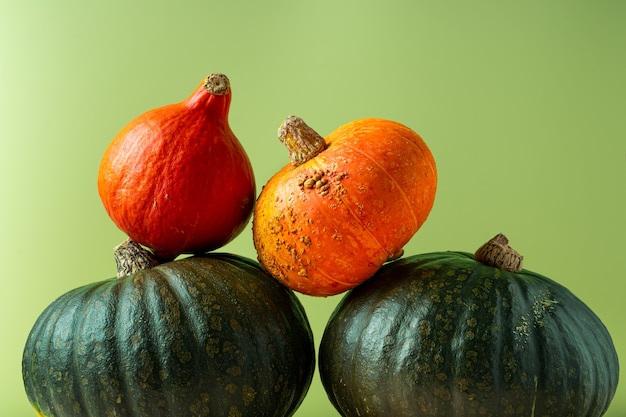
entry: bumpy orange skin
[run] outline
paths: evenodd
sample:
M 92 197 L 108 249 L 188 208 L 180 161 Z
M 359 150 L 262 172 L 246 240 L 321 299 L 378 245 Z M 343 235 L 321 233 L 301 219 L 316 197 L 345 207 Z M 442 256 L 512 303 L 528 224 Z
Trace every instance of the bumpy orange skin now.
M 403 247 L 414 235 L 426 219 L 434 203 L 437 181 L 435 161 L 429 149 L 419 135 L 404 125 L 388 120 L 370 118 L 353 121 L 335 130 L 326 138 L 327 148 L 312 159 L 297 167 L 289 164 L 273 176 L 261 191 L 254 210 L 253 225 L 253 238 L 260 262 L 272 275 L 288 287 L 305 294 L 316 296 L 335 295 L 357 286 L 375 273 L 386 261 L 399 255 Z
M 231 98 L 230 90 L 226 95 L 214 95 L 208 92 L 202 83 L 186 100 L 149 111 L 139 116 L 122 129 L 107 148 L 101 162 L 98 178 L 99 195 L 107 212 L 116 225 L 135 241 L 153 250 L 162 259 L 172 259 L 182 253 L 202 253 L 221 247 L 240 233 L 250 218 L 256 192 L 252 166 L 245 151 L 228 125 L 228 114 Z

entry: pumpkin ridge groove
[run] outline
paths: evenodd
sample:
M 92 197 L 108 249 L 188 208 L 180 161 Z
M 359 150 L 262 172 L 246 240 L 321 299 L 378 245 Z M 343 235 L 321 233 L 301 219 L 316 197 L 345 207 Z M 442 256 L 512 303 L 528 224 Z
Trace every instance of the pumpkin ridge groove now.
M 576 343 L 584 345 L 585 349 L 572 352 L 571 346 L 567 344 L 567 351 L 561 355 L 561 360 L 568 369 L 580 369 L 580 363 L 602 365 L 603 370 L 592 374 L 590 380 L 588 375 L 579 372 L 573 379 L 564 379 L 562 383 L 567 384 L 561 391 L 568 391 L 570 382 L 574 386 L 581 387 L 579 395 L 570 398 L 568 406 L 573 407 L 577 410 L 586 410 L 584 415 L 591 414 L 599 410 L 606 411 L 612 397 L 594 396 L 591 402 L 581 401 L 581 398 L 589 397 L 586 391 L 594 392 L 601 383 L 599 383 L 600 378 L 612 373 L 606 371 L 605 365 L 616 360 L 605 356 L 601 358 L 592 356 L 589 352 L 594 352 L 593 347 L 600 340 L 604 338 L 599 329 L 606 329 L 602 323 L 594 319 L 593 334 L 586 334 L 585 329 L 591 327 L 583 319 L 581 323 L 581 317 L 566 309 L 561 309 L 558 314 L 563 318 L 555 323 L 559 334 L 568 335 L 570 340 L 578 339 Z M 577 303 L 585 306 L 584 302 L 575 299 L 569 294 L 559 288 L 556 298 L 567 303 Z M 599 352 L 606 356 L 609 352 Z M 611 341 L 602 340 L 603 344 Z M 551 284 L 556 288 L 558 284 Z M 559 308 L 558 303 L 554 308 Z M 580 337 L 583 333 L 586 337 Z M 605 402 L 601 402 L 604 397 Z
M 350 207 L 338 193 L 337 195 L 338 199 L 347 209 L 350 214 L 367 233 L 380 249 L 382 252 L 386 253 L 389 258 L 394 254 L 389 253 L 383 246 L 373 233 L 363 222 L 357 215 L 354 211 L 352 207 Z
M 63 409 L 65 403 L 63 398 L 57 397 L 51 394 L 55 386 L 51 383 L 50 372 L 45 372 L 41 367 L 38 371 L 40 378 L 45 381 L 44 387 L 49 389 L 40 391 L 45 396 L 48 401 L 48 409 L 41 411 L 46 411 L 54 412 L 54 410 Z M 52 334 L 56 333 L 56 329 L 61 319 L 64 316 L 66 304 L 62 310 L 57 310 L 58 314 L 53 314 L 49 317 L 55 320 L 51 323 L 47 322 L 46 328 L 52 328 Z M 46 347 L 45 351 L 39 352 L 40 354 L 47 353 L 54 348 L 51 345 L 50 340 L 45 342 Z M 50 371 L 54 370 L 51 366 Z M 41 414 L 45 416 L 45 413 Z
M 24 350 L 22 361 L 22 370 L 27 396 L 38 412 L 43 415 L 43 410 L 41 410 L 40 401 L 33 401 L 45 395 L 42 393 L 41 386 L 46 383 L 40 383 L 44 379 L 41 373 L 34 356 L 35 344 L 48 345 L 49 341 L 45 340 L 41 340 L 42 335 L 46 329 L 50 327 L 50 318 L 59 316 L 59 310 L 54 310 L 48 307 L 41 313 L 42 321 L 36 321 L 28 337 L 25 352 Z M 67 303 L 71 300 L 71 296 L 65 295 L 58 298 L 55 302 L 59 303 L 63 300 Z M 48 349 L 41 349 L 39 353 L 44 352 Z M 38 381 L 39 387 L 33 382 Z M 51 399 L 45 398 L 49 401 Z
M 365 331 L 369 326 L 368 322 L 364 322 L 359 324 L 358 337 L 356 343 L 357 346 L 365 346 L 361 342 L 367 332 Z M 362 379 L 362 375 L 360 375 L 361 369 L 353 365 L 350 370 L 351 378 L 351 382 L 359 381 Z M 357 397 L 360 393 L 359 387 L 355 385 L 354 389 L 347 389 L 347 392 L 351 392 L 353 400 L 357 400 Z M 350 358 L 352 364 L 360 362 L 354 359 L 362 353 L 359 349 L 354 349 Z M 367 306 L 367 316 L 371 316 L 376 309 L 376 305 L 372 304 L 373 305 Z
M 503 352 L 502 346 L 505 346 L 506 332 L 501 330 L 511 328 L 510 323 L 510 310 L 503 308 L 503 304 L 509 302 L 510 298 L 506 296 L 507 293 L 497 286 L 492 295 L 494 306 L 493 304 L 492 326 L 486 335 L 492 343 L 492 348 L 489 352 L 490 356 L 490 372 L 494 379 L 498 375 L 506 375 L 506 370 L 507 352 Z
M 84 291 L 78 290 L 79 289 L 72 291 L 72 295 L 67 295 L 60 298 L 55 302 L 64 301 L 61 307 L 52 312 L 49 317 L 54 319 L 50 323 L 48 318 L 45 320 L 46 326 L 46 335 L 50 333 L 47 330 L 50 326 L 53 329 L 51 333 L 53 334 L 57 333 L 57 328 L 61 325 L 60 321 L 69 316 L 72 316 L 72 323 L 70 327 L 74 327 L 76 322 L 76 315 L 74 314 L 77 309 L 77 307 L 86 297 Z M 66 399 L 60 396 L 58 397 L 48 394 L 47 396 L 52 410 L 63 410 L 66 404 L 67 406 Z M 50 345 L 50 341 L 48 339 L 45 343 L 47 347 L 46 351 L 53 349 L 60 351 L 62 349 L 56 349 Z M 80 404 L 84 409 L 85 402 L 82 389 L 80 389 L 81 395 Z M 66 367 L 69 361 L 73 361 L 73 357 L 65 357 Z M 72 297 L 78 295 L 79 299 L 77 300 Z M 45 377 L 46 381 L 50 382 L 49 377 Z M 70 343 L 75 343 L 75 340 L 71 340 Z M 50 392 L 52 391 L 52 387 L 50 387 Z M 91 417 L 91 413 L 87 416 Z M 91 288 L 89 292 L 93 291 Z
M 424 143 L 420 145 L 420 144 L 416 143 L 403 134 L 396 132 L 396 135 L 401 138 L 405 140 L 408 144 L 419 150 L 419 151 L 422 156 L 427 155 L 431 152 L 426 148 Z M 430 171 L 432 175 L 436 175 L 437 174 L 435 165 L 431 165 L 431 171 Z
M 544 288 L 532 298 L 528 300 L 533 312 L 533 330 L 537 335 L 538 340 L 534 343 L 541 347 L 533 354 L 545 365 L 538 376 L 540 382 L 538 388 L 547 393 L 556 392 L 568 393 L 572 390 L 577 391 L 584 390 L 583 380 L 577 381 L 571 386 L 572 378 L 579 378 L 570 373 L 564 378 L 557 381 L 553 380 L 552 371 L 556 369 L 566 368 L 568 363 L 573 360 L 576 364 L 591 363 L 595 360 L 591 358 L 578 357 L 579 353 L 585 355 L 585 352 L 577 351 L 572 351 L 569 338 L 576 339 L 579 334 L 577 316 L 569 314 L 568 310 L 560 312 L 561 318 L 553 321 L 551 314 L 555 307 L 549 301 L 555 298 L 553 292 L 558 287 L 558 283 L 552 282 L 552 290 Z M 582 415 L 588 415 L 589 408 L 578 402 L 578 398 L 571 398 L 566 401 L 560 400 L 554 404 L 555 409 L 559 408 L 563 410 L 574 407 Z M 562 344 L 551 343 L 552 333 L 559 334 L 564 340 Z M 557 298 L 562 301 L 569 299 L 568 293 L 561 293 Z M 537 412 L 542 414 L 549 411 L 544 404 Z M 550 344 L 550 350 L 546 351 L 542 347 Z M 529 275 L 528 279 L 534 280 L 534 276 Z M 575 299 L 567 301 L 575 304 Z M 585 411 L 581 412 L 584 406 Z M 584 340 L 579 341 L 583 344 Z
M 336 279 L 336 278 L 318 265 L 316 267 L 316 271 L 320 272 L 323 275 L 329 280 L 336 283 L 343 285 L 353 285 L 353 284 Z
M 394 177 L 381 165 L 372 156 L 360 149 L 350 144 L 342 143 L 341 146 L 344 146 L 366 157 L 376 165 L 390 180 L 393 184 L 396 189 L 399 190 L 399 194 L 402 196 L 402 200 L 406 203 L 412 218 L 413 218 L 415 227 L 419 227 L 420 224 L 412 205 L 405 191 L 398 183 Z M 394 254 L 388 254 L 391 256 Z
M 170 299 L 168 303 L 165 298 L 172 295 L 172 287 L 167 273 L 173 273 L 177 279 L 179 274 L 174 271 L 163 271 L 156 268 L 151 270 L 148 278 L 144 282 L 143 292 L 145 293 L 144 308 L 148 313 L 149 337 L 147 341 L 150 360 L 154 367 L 149 378 L 157 380 L 162 389 L 163 395 L 159 397 L 161 401 L 157 406 L 168 415 L 177 415 L 177 402 L 173 392 L 176 387 L 176 381 L 171 381 L 170 369 L 173 354 L 172 349 L 175 345 L 178 331 L 185 328 L 181 319 L 182 310 L 179 301 Z M 162 316 L 170 320 L 173 316 L 179 319 L 176 327 L 173 322 L 169 325 L 163 323 Z M 163 332 L 163 327 L 167 327 L 168 333 Z
M 133 393 L 137 389 L 132 380 L 133 375 L 124 366 L 121 360 L 122 352 L 128 351 L 128 346 L 121 342 L 128 342 L 116 332 L 113 336 L 116 345 L 114 350 L 115 356 L 116 373 L 120 379 L 120 392 L 127 394 L 119 396 L 120 401 L 130 410 L 134 410 L 139 409 L 140 405 L 139 403 L 140 395 L 128 395 L 127 393 Z M 121 315 L 126 311 L 122 307 L 127 304 L 132 296 L 133 285 L 132 276 L 127 276 L 119 278 L 115 284 L 111 285 L 110 289 L 113 297 L 115 297 L 111 302 L 111 306 L 116 309 L 114 313 L 110 312 L 111 322 L 109 325 L 111 329 L 119 330 L 117 323 L 121 323 L 130 318 Z
M 184 321 L 190 329 L 194 341 L 201 346 L 204 342 L 202 335 L 206 333 L 206 329 L 202 328 L 199 321 L 191 318 L 201 314 L 199 306 L 193 302 L 194 298 L 190 293 L 189 286 L 195 286 L 198 279 L 192 281 L 185 277 L 183 272 L 174 268 L 168 268 L 166 273 L 162 275 L 180 306 L 185 304 L 186 308 L 180 309 L 181 321 Z M 202 269 L 195 265 L 190 268 L 196 276 L 203 276 L 200 274 L 206 274 L 206 269 Z M 216 281 L 203 280 L 204 283 L 214 286 Z M 192 308 L 193 314 L 190 313 Z
M 74 332 L 71 343 L 75 346 L 70 353 L 72 357 L 68 359 L 72 367 L 79 366 L 81 362 L 78 357 L 82 343 L 80 341 L 84 336 L 83 330 L 87 315 L 85 314 L 80 314 L 75 316 L 71 327 L 79 330 Z M 110 283 L 111 279 L 106 281 L 92 284 L 86 287 L 82 287 L 80 293 L 80 297 L 71 302 L 76 305 L 71 307 L 75 310 L 81 305 L 93 303 L 101 294 L 101 287 Z M 76 402 L 80 405 L 80 414 L 89 417 L 95 417 L 87 400 L 86 388 L 92 388 L 78 380 L 73 382 L 77 389 L 79 398 L 75 398 Z M 66 309 L 68 305 L 66 303 L 60 310 L 63 314 L 67 314 Z M 71 313 L 74 315 L 75 311 Z
M 546 372 L 527 366 L 527 362 L 535 360 L 539 363 L 544 363 L 544 355 L 536 345 L 542 341 L 535 324 L 534 318 L 528 315 L 529 308 L 532 304 L 534 296 L 531 288 L 522 280 L 511 278 L 505 288 L 505 301 L 508 308 L 508 320 L 504 328 L 511 330 L 510 336 L 512 340 L 511 344 L 513 352 L 508 355 L 518 359 L 510 359 L 505 356 L 506 372 L 502 372 L 503 378 L 494 378 L 494 390 L 505 391 L 507 383 L 504 379 L 509 375 L 509 385 L 513 396 L 506 401 L 516 401 L 524 411 L 537 413 L 537 393 L 539 373 Z M 532 390 L 534 395 L 520 395 L 518 386 L 522 383 L 526 385 L 526 390 Z M 495 367 L 492 359 L 490 366 L 492 375 L 498 375 L 497 371 L 503 368 L 498 363 Z M 498 286 L 503 277 L 494 278 L 494 286 Z M 506 344 L 495 347 L 507 346 L 506 342 Z

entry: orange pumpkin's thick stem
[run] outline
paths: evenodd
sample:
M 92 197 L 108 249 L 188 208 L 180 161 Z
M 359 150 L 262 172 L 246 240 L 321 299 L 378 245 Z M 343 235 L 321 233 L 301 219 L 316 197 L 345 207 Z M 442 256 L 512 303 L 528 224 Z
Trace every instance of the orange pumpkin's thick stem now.
M 508 245 L 508 240 L 505 235 L 500 233 L 483 245 L 476 251 L 474 256 L 477 261 L 483 264 L 506 270 L 512 272 L 520 272 L 522 269 L 523 256 Z
M 304 122 L 300 117 L 294 116 L 289 116 L 281 125 L 278 130 L 278 135 L 279 139 L 287 148 L 291 162 L 295 166 L 300 165 L 316 156 L 326 148 L 326 144 L 324 138 Z

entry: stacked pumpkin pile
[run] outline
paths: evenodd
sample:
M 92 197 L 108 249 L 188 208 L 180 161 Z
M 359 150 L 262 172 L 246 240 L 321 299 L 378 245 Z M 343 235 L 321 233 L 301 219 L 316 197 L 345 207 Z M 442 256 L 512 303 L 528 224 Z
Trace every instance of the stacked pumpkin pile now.
M 424 223 L 433 205 L 437 179 L 434 159 L 421 137 L 403 124 L 381 119 L 362 119 L 343 125 L 324 139 L 298 117 L 289 117 L 279 128 L 279 138 L 289 150 L 291 162 L 270 179 L 257 198 L 251 162 L 227 123 L 231 94 L 228 77 L 213 73 L 183 102 L 148 111 L 124 127 L 106 150 L 99 172 L 98 189 L 108 215 L 130 238 L 115 249 L 119 277 L 89 284 L 60 296 L 38 318 L 27 341 L 23 358 L 23 375 L 27 395 L 39 416 L 293 416 L 307 393 L 316 366 L 313 337 L 304 309 L 292 290 L 313 296 L 333 296 L 349 290 L 330 318 L 320 344 L 319 373 L 330 400 L 342 416 L 602 416 L 613 398 L 618 380 L 618 359 L 609 333 L 595 314 L 566 288 L 545 277 L 522 268 L 522 258 L 500 234 L 474 253 L 438 252 L 403 257 L 403 247 Z M 239 235 L 251 217 L 258 262 L 238 255 L 212 252 Z

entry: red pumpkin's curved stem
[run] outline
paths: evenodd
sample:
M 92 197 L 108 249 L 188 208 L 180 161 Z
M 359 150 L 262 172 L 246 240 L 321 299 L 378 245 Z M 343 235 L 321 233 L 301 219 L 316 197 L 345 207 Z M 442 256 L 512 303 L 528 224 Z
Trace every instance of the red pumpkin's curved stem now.
M 326 148 L 326 144 L 324 138 L 304 122 L 300 117 L 294 116 L 289 116 L 281 125 L 278 130 L 278 138 L 287 148 L 291 162 L 295 166 L 301 165 L 314 157 Z
M 520 272 L 523 268 L 523 256 L 508 245 L 508 240 L 505 235 L 500 233 L 486 243 L 477 250 L 474 255 L 475 260 L 483 264 L 513 272 Z
M 114 248 L 114 256 L 117 268 L 117 277 L 120 278 L 133 274 L 141 270 L 152 268 L 159 265 L 161 262 L 154 254 L 140 245 L 136 242 L 129 238 Z

